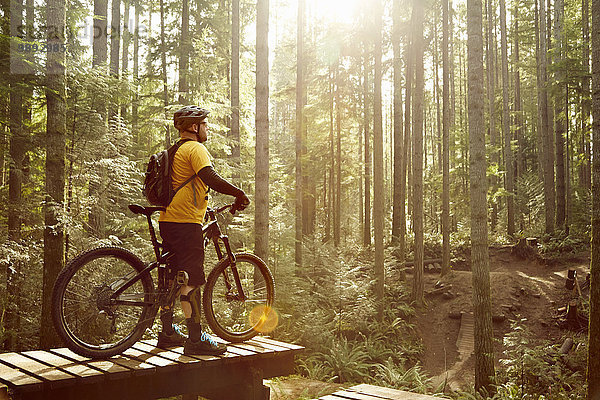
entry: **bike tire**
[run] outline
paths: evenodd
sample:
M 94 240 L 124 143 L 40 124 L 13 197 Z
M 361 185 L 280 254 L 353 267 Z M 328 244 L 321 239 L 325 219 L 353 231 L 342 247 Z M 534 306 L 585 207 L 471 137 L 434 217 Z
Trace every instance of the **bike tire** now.
M 71 261 L 59 274 L 53 289 L 52 300 L 52 314 L 54 326 L 59 336 L 70 350 L 84 357 L 97 358 L 107 358 L 121 353 L 133 345 L 153 322 L 158 309 L 157 303 L 136 306 L 128 305 L 106 305 L 105 298 L 115 291 L 108 286 L 121 284 L 125 279 L 134 276 L 145 268 L 144 264 L 137 256 L 125 249 L 118 247 L 100 247 L 81 254 Z M 144 275 L 119 297 L 153 303 L 155 297 L 153 281 L 149 273 Z
M 256 322 L 252 322 L 252 311 L 257 309 L 264 313 L 274 314 L 272 308 L 275 295 L 275 290 L 273 277 L 265 262 L 255 255 L 247 253 L 235 254 L 237 268 L 245 291 L 250 298 L 245 301 L 227 298 L 226 288 L 224 282 L 224 272 L 231 278 L 230 260 L 227 258 L 220 260 L 213 270 L 209 274 L 203 294 L 203 308 L 207 322 L 213 333 L 225 340 L 231 342 L 240 342 L 248 340 L 264 330 L 265 322 L 258 318 Z

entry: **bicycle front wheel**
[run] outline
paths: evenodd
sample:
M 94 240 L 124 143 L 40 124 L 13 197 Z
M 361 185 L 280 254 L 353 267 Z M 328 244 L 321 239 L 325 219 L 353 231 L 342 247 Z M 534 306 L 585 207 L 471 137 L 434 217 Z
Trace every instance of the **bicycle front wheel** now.
M 223 339 L 232 342 L 239 342 L 248 340 L 257 334 L 272 328 L 266 326 L 273 323 L 274 312 L 272 308 L 275 294 L 273 277 L 268 267 L 260 258 L 252 254 L 236 254 L 235 268 L 239 277 L 239 283 L 242 288 L 238 287 L 234 269 L 228 258 L 220 260 L 216 267 L 209 274 L 203 296 L 203 307 L 208 324 L 214 333 Z
M 149 273 L 142 275 L 125 290 L 117 296 L 112 295 L 145 268 L 144 264 L 139 258 L 127 250 L 116 247 L 102 247 L 83 253 L 73 260 L 60 272 L 54 287 L 52 301 L 52 312 L 55 329 L 68 348 L 83 356 L 95 358 L 105 358 L 121 353 L 139 340 L 144 332 L 153 322 L 157 309 L 154 299 L 153 283 Z

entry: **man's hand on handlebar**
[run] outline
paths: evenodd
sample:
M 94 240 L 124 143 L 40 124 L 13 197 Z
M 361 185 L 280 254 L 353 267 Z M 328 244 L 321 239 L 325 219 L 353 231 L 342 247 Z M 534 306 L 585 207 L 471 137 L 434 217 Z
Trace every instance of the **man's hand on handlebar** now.
M 242 211 L 249 205 L 250 201 L 249 199 L 244 192 L 241 192 L 236 198 L 231 208 L 231 210 L 232 214 L 236 212 L 237 211 Z

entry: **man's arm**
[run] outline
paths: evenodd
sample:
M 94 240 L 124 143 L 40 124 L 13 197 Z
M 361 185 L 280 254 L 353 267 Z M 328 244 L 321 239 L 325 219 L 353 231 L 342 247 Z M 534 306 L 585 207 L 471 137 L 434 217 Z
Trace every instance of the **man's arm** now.
M 233 185 L 224 179 L 216 172 L 212 166 L 206 166 L 200 170 L 197 174 L 200 178 L 207 186 L 216 191 L 220 193 L 233 196 L 238 197 L 245 193 L 239 188 Z

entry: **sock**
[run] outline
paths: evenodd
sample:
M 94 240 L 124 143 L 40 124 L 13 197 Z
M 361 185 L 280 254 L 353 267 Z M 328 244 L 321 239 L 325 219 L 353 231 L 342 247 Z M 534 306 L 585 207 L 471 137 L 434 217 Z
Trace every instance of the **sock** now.
M 190 318 L 186 320 L 186 324 L 188 328 L 189 339 L 192 341 L 196 342 L 200 340 L 202 331 L 201 325 L 200 323 L 196 323 Z
M 173 322 L 173 313 L 172 309 L 168 309 L 170 310 L 161 310 L 160 318 L 162 325 L 162 332 L 169 336 L 173 334 L 174 333 Z

